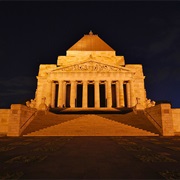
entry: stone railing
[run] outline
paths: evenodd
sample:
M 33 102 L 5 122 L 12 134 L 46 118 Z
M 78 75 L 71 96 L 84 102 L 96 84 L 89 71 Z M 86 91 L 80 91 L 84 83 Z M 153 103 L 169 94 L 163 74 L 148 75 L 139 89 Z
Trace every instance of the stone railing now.
M 9 119 L 8 133 L 6 134 L 9 136 L 20 136 L 21 134 L 29 124 L 34 118 L 36 115 L 37 110 L 33 108 L 30 108 L 24 105 L 18 104 L 12 104 L 11 107 Z
M 147 108 L 144 111 L 144 112 L 146 116 L 151 122 L 159 131 L 163 136 L 174 136 L 173 122 L 172 115 L 171 105 L 169 104 L 160 104 L 153 107 Z
M 161 125 L 156 121 L 157 120 L 153 118 L 153 117 L 148 111 L 144 110 L 144 113 L 147 117 L 148 115 L 149 120 L 150 118 L 152 122 L 157 128 L 158 130 L 159 128 L 160 133 L 162 129 L 162 125 Z

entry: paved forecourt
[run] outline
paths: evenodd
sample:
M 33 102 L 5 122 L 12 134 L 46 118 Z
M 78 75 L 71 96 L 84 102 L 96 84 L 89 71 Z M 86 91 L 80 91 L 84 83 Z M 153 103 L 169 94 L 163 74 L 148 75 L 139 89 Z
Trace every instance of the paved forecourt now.
M 115 136 L 107 137 L 90 137 L 86 136 L 82 137 L 68 137 L 21 137 L 15 138 L 11 137 L 0 137 L 0 179 L 65 179 L 69 178 L 76 179 L 106 179 L 108 178 L 112 179 L 116 178 L 121 179 L 163 179 L 161 178 L 170 179 L 180 179 L 180 137 L 119 137 Z

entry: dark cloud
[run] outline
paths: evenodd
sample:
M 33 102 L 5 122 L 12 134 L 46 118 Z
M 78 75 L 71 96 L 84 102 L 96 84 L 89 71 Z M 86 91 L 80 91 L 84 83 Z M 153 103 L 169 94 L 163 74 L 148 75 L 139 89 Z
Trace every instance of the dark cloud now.
M 163 31 L 161 37 L 157 40 L 159 41 L 155 41 L 151 44 L 150 45 L 148 51 L 151 56 L 153 55 L 154 56 L 160 53 L 161 53 L 165 54 L 164 53 L 169 50 L 172 50 L 172 47 L 177 44 L 176 43 L 177 39 L 180 39 L 180 33 L 179 35 L 180 29 L 180 28 L 170 28 L 172 29 L 165 30 Z
M 35 81 L 36 80 L 34 76 L 34 78 L 32 77 L 22 77 L 18 76 L 20 77 L 5 78 L 0 78 L 0 86 L 3 87 L 3 86 L 6 87 L 16 88 L 16 87 L 20 88 L 27 87 L 32 87 L 32 85 Z
M 20 77 L 6 78 L 0 78 L 0 106 L 1 108 L 6 107 L 10 107 L 10 104 L 14 103 L 18 103 L 20 104 L 24 103 L 28 100 L 34 98 L 35 91 L 36 85 L 36 79 L 32 77 L 22 77 L 18 76 Z

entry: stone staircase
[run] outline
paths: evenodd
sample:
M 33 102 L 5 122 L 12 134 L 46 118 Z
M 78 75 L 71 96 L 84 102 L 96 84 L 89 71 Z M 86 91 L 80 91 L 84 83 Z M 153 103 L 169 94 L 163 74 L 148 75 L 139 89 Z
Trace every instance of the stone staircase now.
M 124 114 L 120 115 L 116 114 L 107 114 L 97 115 L 93 114 L 83 115 L 57 115 L 49 112 L 45 115 L 39 113 L 23 133 L 23 136 L 157 136 L 159 135 L 149 124 L 145 127 L 144 123 L 140 123 L 139 117 L 140 118 L 144 116 L 140 114 L 137 115 L 133 113 Z M 144 128 L 147 128 L 154 131 L 148 131 Z M 144 127 L 139 129 L 139 126 Z M 132 118 L 134 118 L 134 123 L 132 119 Z M 135 123 L 137 120 L 137 124 Z M 147 119 L 144 120 L 148 121 Z

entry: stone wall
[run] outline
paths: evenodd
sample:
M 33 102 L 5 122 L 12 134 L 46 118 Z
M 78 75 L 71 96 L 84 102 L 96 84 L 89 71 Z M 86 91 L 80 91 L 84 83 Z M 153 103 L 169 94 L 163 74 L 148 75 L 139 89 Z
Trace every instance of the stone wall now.
M 173 136 L 174 134 L 173 126 L 173 122 L 171 106 L 170 104 L 160 104 L 153 107 L 145 109 L 145 114 L 152 123 L 159 131 L 163 136 Z
M 9 119 L 10 109 L 0 109 L 0 134 L 7 134 L 8 130 Z
M 21 134 L 29 124 L 34 118 L 36 115 L 36 109 L 30 108 L 26 106 L 19 104 L 12 104 L 11 107 L 9 119 L 8 134 L 6 135 L 11 136 L 20 136 Z
M 180 133 L 180 107 L 179 109 L 175 108 L 176 109 L 172 109 L 172 114 L 173 124 L 174 132 L 176 133 Z

